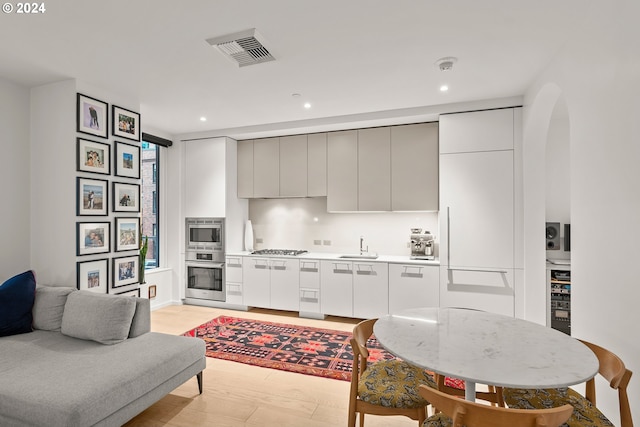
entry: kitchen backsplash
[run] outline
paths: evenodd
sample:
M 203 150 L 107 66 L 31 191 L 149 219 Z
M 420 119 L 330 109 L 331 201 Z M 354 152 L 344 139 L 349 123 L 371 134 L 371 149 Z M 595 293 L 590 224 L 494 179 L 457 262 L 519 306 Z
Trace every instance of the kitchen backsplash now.
M 399 212 L 364 213 L 327 213 L 326 198 L 301 198 L 299 199 L 250 199 L 249 204 L 249 218 L 252 222 L 256 249 L 272 248 L 285 249 L 305 249 L 311 252 L 358 253 L 360 236 L 364 236 L 364 247 L 369 246 L 369 251 L 387 255 L 410 255 L 408 245 L 411 228 L 420 228 L 431 231 L 436 237 L 436 257 L 439 244 L 438 227 L 438 212 L 417 212 L 413 213 Z

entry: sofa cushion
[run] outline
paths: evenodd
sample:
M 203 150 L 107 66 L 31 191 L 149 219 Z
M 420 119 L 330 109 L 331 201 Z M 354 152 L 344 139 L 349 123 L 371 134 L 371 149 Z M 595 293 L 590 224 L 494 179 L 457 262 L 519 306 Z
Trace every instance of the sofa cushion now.
M 25 333 L 32 332 L 32 311 L 35 295 L 36 281 L 33 271 L 27 271 L 11 278 L 5 281 L 0 287 L 0 336 L 7 336 Z
M 68 295 L 62 319 L 61 332 L 65 335 L 76 338 L 95 341 L 104 344 L 115 344 L 123 341 L 128 337 L 136 305 L 135 298 L 100 294 L 88 291 L 77 291 Z
M 67 287 L 39 286 L 36 289 L 35 300 L 32 312 L 33 316 L 33 329 L 53 331 L 59 331 L 61 328 L 63 314 L 68 295 L 76 290 L 75 288 Z

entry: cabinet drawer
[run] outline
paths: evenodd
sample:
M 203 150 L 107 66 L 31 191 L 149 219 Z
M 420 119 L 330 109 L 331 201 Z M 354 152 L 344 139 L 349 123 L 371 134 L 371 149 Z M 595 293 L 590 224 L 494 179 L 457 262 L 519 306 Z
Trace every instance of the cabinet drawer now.
M 300 288 L 313 289 L 320 289 L 320 262 L 317 260 L 300 260 Z
M 304 288 L 300 288 L 299 310 L 302 312 L 320 313 L 320 292 L 319 288 L 314 289 Z
M 242 257 L 226 257 L 226 280 L 230 282 L 242 283 Z
M 243 304 L 243 291 L 241 283 L 234 283 L 226 282 L 226 303 L 233 304 Z

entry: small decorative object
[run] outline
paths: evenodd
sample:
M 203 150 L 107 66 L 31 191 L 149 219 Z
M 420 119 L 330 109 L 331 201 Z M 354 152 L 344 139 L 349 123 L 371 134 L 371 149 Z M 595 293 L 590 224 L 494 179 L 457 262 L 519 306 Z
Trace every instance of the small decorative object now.
M 86 290 L 103 294 L 107 293 L 109 280 L 108 267 L 108 258 L 96 260 L 86 261 L 77 263 L 77 288 L 80 290 Z
M 93 223 L 77 222 L 77 256 L 110 252 L 110 222 L 99 222 Z
M 148 248 L 148 236 L 144 235 L 146 236 L 140 238 L 141 242 L 140 250 L 139 254 L 140 260 L 139 266 L 140 272 L 139 270 L 140 283 L 145 284 L 145 270 L 146 266 L 145 264 L 146 256 Z
M 111 146 L 108 144 L 77 138 L 77 171 L 108 175 L 111 173 L 110 168 L 110 154 Z
M 104 138 L 108 138 L 108 104 L 98 100 L 79 93 L 77 95 L 77 131 Z
M 133 255 L 131 256 L 119 257 L 113 259 L 113 275 L 114 279 L 112 288 L 115 288 L 131 284 L 138 283 L 139 263 L 139 255 Z
M 121 182 L 113 182 L 113 212 L 140 212 L 140 186 L 137 184 L 119 183 Z
M 116 136 L 133 140 L 140 141 L 140 116 L 139 114 L 122 108 L 117 106 L 113 105 L 112 109 L 113 125 L 113 135 Z
M 152 299 L 156 297 L 156 285 L 149 285 L 148 291 L 148 295 L 149 299 Z
M 117 252 L 121 251 L 136 250 L 140 249 L 140 218 L 137 217 L 133 218 L 115 218 L 115 230 L 116 228 L 115 237 L 115 251 Z
M 78 216 L 102 216 L 107 215 L 108 197 L 108 180 L 92 179 L 77 177 L 77 207 L 76 211 Z
M 140 147 L 129 144 L 118 142 L 116 142 L 115 149 L 115 175 L 118 176 L 139 179 L 140 177 Z
M 245 226 L 244 240 L 245 250 L 250 252 L 254 250 L 254 241 L 253 230 L 251 220 L 247 220 Z

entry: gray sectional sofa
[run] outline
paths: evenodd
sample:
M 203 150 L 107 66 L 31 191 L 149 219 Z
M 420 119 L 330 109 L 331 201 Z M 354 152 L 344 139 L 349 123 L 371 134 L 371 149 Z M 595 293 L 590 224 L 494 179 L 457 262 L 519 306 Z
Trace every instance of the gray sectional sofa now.
M 191 378 L 196 375 L 200 394 L 202 392 L 202 372 L 206 365 L 204 340 L 150 332 L 150 308 L 148 299 L 104 295 L 62 287 L 37 287 L 33 311 L 33 332 L 0 337 L 0 427 L 45 426 L 49 427 L 120 426 Z

